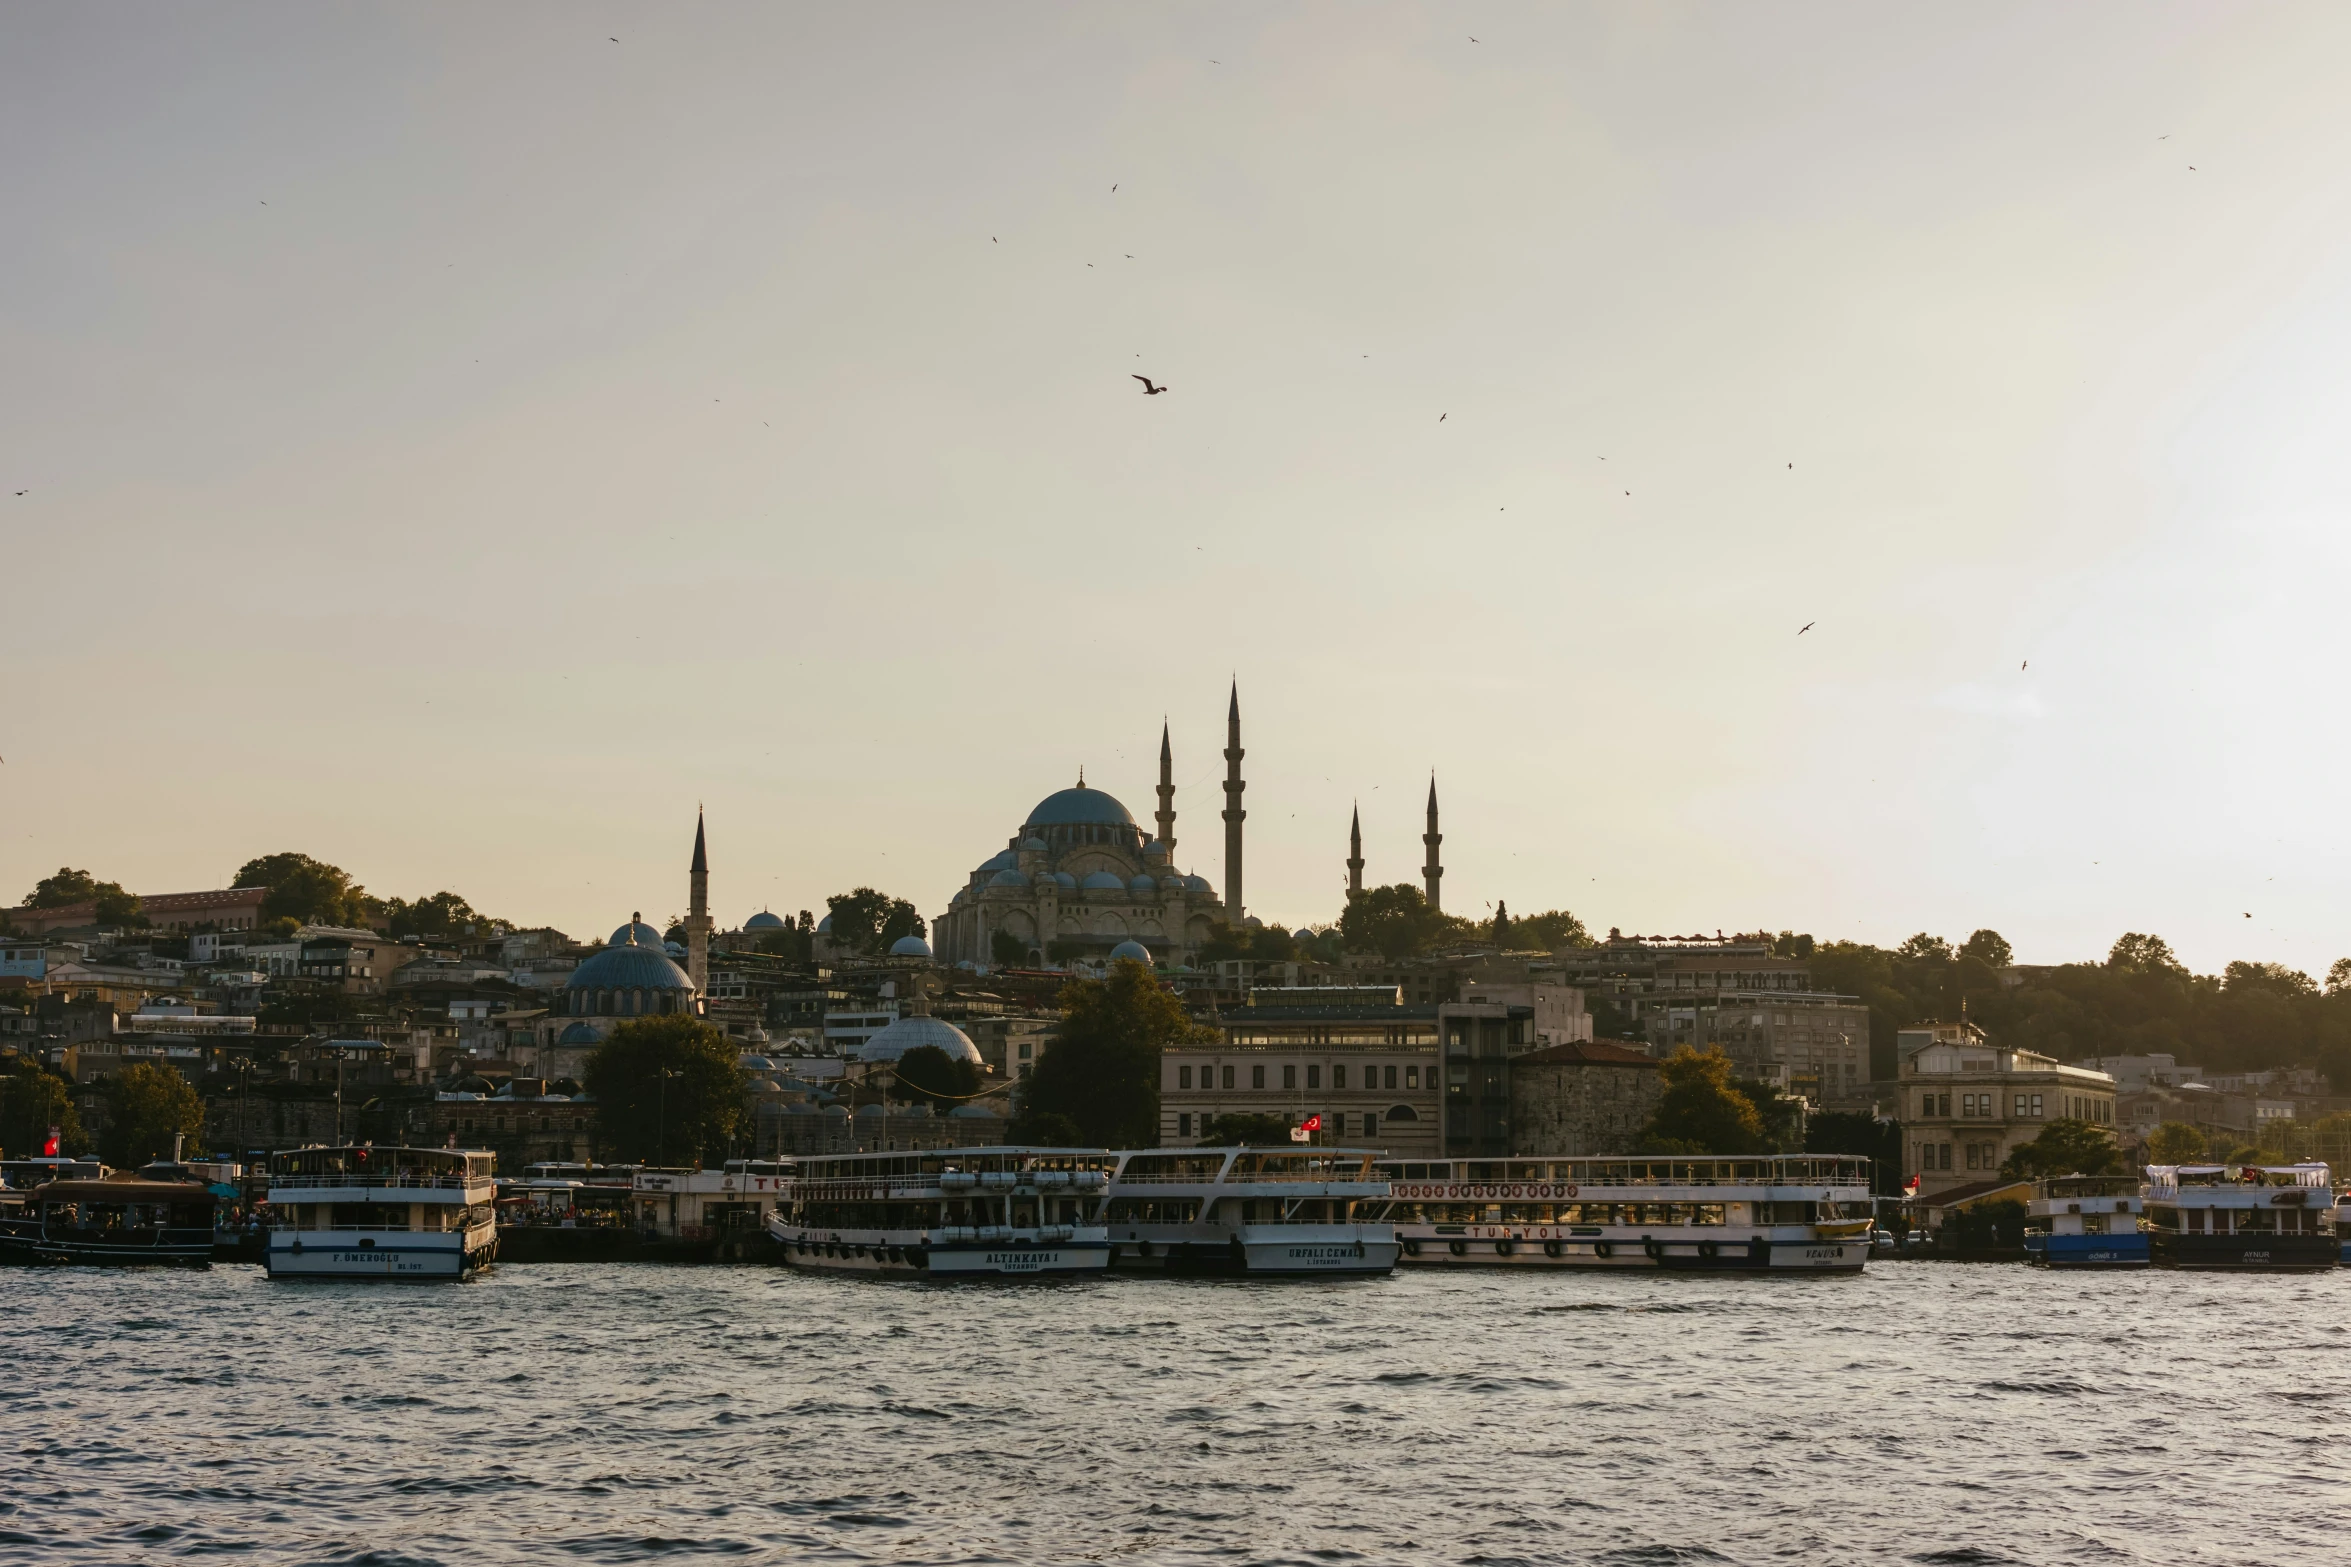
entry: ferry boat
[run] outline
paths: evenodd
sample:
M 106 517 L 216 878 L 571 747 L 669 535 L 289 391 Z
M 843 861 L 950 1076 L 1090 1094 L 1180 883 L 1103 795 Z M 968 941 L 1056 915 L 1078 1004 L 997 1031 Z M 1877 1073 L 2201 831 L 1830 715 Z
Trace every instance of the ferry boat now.
M 1394 1226 L 1405 1266 L 1613 1267 L 1808 1275 L 1862 1272 L 1867 1259 L 1874 1211 L 1868 1158 L 1858 1156 L 1792 1155 L 1735 1157 L 1638 1157 L 1382 1162 L 1393 1191 L 1384 1215 Z
M 116 1177 L 51 1180 L 0 1206 L 0 1258 L 21 1262 L 59 1264 L 210 1266 L 214 1246 L 215 1195 L 201 1184 Z
M 2351 1188 L 2346 1188 L 2337 1198 L 2334 1210 L 2335 1232 L 2341 1246 L 2340 1261 L 2351 1266 Z
M 270 1156 L 264 1266 L 271 1278 L 332 1279 L 461 1280 L 490 1265 L 496 1254 L 494 1155 L 489 1152 L 357 1145 L 307 1147 Z
M 1392 1271 L 1400 1251 L 1391 1224 L 1361 1216 L 1365 1205 L 1384 1206 L 1390 1182 L 1373 1170 L 1376 1151 L 1241 1147 L 1119 1152 L 1102 1205 L 1115 1268 L 1154 1269 L 1171 1274 L 1245 1274 L 1253 1276 L 1384 1275 Z
M 2145 1206 L 2138 1178 L 2076 1175 L 2039 1180 L 2028 1203 L 2023 1242 L 2029 1262 L 2056 1267 L 2123 1267 L 2148 1265 L 2151 1257 L 2150 1243 L 2139 1217 Z
M 1098 1209 L 1114 1156 L 1101 1150 L 1016 1147 L 815 1156 L 791 1160 L 765 1227 L 789 1267 L 877 1276 L 955 1278 L 1100 1274 L 1109 1266 L 1111 1246 Z
M 2331 1173 L 2325 1163 L 2311 1162 L 2278 1167 L 2209 1165 L 2147 1166 L 2146 1217 L 2153 1263 L 2169 1267 L 2262 1270 L 2311 1270 L 2335 1267 L 2340 1261 Z

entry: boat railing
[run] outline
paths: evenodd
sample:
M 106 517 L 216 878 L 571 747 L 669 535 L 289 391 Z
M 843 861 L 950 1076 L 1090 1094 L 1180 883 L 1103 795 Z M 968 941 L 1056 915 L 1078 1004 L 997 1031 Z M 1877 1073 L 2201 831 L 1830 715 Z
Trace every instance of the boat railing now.
M 444 1175 L 377 1173 L 373 1174 L 273 1174 L 267 1183 L 271 1190 L 339 1190 L 382 1189 L 463 1191 L 492 1189 L 495 1183 L 488 1174 Z
M 1108 1184 L 1112 1192 L 1131 1187 L 1311 1187 L 1320 1190 L 1337 1187 L 1357 1188 L 1383 1195 L 1390 1191 L 1390 1177 L 1350 1170 L 1343 1172 L 1256 1172 L 1234 1171 L 1223 1174 L 1125 1174 L 1114 1176 Z

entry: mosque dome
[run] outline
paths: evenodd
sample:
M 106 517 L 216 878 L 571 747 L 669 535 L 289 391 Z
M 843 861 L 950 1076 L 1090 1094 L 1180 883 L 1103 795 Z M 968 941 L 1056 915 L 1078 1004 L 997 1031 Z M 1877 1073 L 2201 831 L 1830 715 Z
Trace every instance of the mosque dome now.
M 1158 885 L 1155 879 L 1147 875 L 1137 875 L 1129 885 L 1129 890 L 1139 897 L 1150 897 L 1156 893 Z
M 1313 939 L 1313 932 L 1305 928 L 1299 928 L 1292 932 L 1293 939 L 1300 942 L 1306 942 Z
M 997 853 L 977 867 L 976 875 L 987 875 L 1001 870 L 1017 868 L 1017 856 L 1014 850 L 1006 849 Z
M 681 942 L 674 940 L 667 940 L 663 946 L 663 950 L 674 959 L 687 957 L 687 949 Z
M 1075 891 L 1079 885 L 1075 876 L 1071 873 L 1063 871 L 1056 871 L 1051 873 L 1057 884 L 1064 890 Z
M 911 1050 L 925 1045 L 937 1048 L 953 1059 L 965 1060 L 977 1065 L 982 1063 L 981 1054 L 968 1036 L 951 1024 L 934 1017 L 921 1015 L 901 1017 L 870 1036 L 856 1052 L 857 1059 L 868 1064 L 896 1062 Z
M 1188 885 L 1187 878 L 1180 874 L 1171 874 L 1161 879 L 1160 885 L 1167 890 L 1176 891 L 1186 890 Z
M 585 1022 L 574 1022 L 564 1029 L 556 1040 L 557 1046 L 568 1047 L 592 1045 L 598 1042 L 594 1032 Z
M 692 984 L 686 973 L 657 946 L 625 943 L 598 951 L 578 966 L 568 979 L 566 988 L 571 991 L 630 990 L 691 992 Z
M 1019 846 L 1021 851 L 1044 852 L 1049 849 L 1049 845 L 1042 839 L 1034 836 L 1030 836 L 1022 840 Z
M 1212 893 L 1213 889 L 1207 879 L 1196 874 L 1185 877 L 1185 885 L 1190 892 L 1206 894 Z
M 1128 889 L 1127 884 L 1122 877 L 1107 871 L 1096 871 L 1086 876 L 1080 885 L 1083 891 L 1125 893 Z
M 658 949 L 662 943 L 661 933 L 633 917 L 632 921 L 615 930 L 609 939 L 608 945 L 616 947 L 632 944 L 645 948 Z
M 1026 887 L 1030 882 L 1026 874 L 1012 867 L 997 871 L 991 878 L 988 885 L 998 887 Z
M 1113 796 L 1081 785 L 1050 794 L 1032 810 L 1024 825 L 1032 827 L 1091 825 L 1134 827 L 1134 821 L 1127 809 Z
M 747 931 L 767 931 L 787 928 L 785 920 L 769 911 L 764 910 L 748 918 L 743 928 Z
M 929 959 L 933 956 L 932 949 L 922 937 L 909 934 L 896 940 L 889 950 L 890 957 Z
M 829 913 L 819 921 L 816 927 L 816 934 L 831 935 L 833 923 L 832 917 Z
M 1112 949 L 1109 956 L 1112 961 L 1130 960 L 1149 965 L 1153 964 L 1154 960 L 1147 947 L 1137 941 L 1131 939 L 1121 942 Z

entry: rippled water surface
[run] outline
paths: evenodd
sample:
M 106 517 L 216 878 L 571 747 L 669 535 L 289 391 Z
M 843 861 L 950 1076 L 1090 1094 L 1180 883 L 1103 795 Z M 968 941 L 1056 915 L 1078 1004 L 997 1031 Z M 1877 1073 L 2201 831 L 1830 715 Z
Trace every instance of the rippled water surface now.
M 1403 1274 L 1382 1282 L 1282 1284 L 1133 1280 L 950 1287 L 849 1281 L 754 1268 L 509 1266 L 465 1287 L 274 1285 L 246 1266 L 206 1274 L 0 1271 L 0 1424 L 12 1462 L 0 1492 L 0 1562 L 418 1563 L 588 1561 L 1751 1563 L 2320 1563 L 2351 1558 L 2350 1277 L 2054 1276 L 2019 1267 L 1894 1263 L 1844 1281 Z

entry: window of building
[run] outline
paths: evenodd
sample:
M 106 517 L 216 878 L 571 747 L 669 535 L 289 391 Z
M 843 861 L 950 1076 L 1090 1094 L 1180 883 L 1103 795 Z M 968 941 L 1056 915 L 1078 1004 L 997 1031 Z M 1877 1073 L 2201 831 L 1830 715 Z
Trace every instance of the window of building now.
M 1297 1066 L 1290 1064 L 1285 1064 L 1282 1068 L 1283 1079 L 1282 1086 L 1286 1089 L 1294 1089 L 1297 1085 Z
M 1328 1127 L 1334 1139 L 1344 1139 L 1346 1135 L 1346 1115 L 1342 1113 L 1335 1113 L 1328 1119 Z
M 1386 1089 L 1394 1089 L 1398 1087 L 1398 1068 L 1394 1065 L 1387 1065 L 1384 1070 L 1385 1075 L 1384 1080 Z
M 1227 1089 L 1232 1089 L 1235 1085 L 1235 1066 L 1227 1065 L 1222 1068 L 1222 1086 Z
M 1347 1085 L 1347 1067 L 1343 1064 L 1334 1064 L 1332 1068 L 1332 1088 L 1337 1089 L 1345 1089 Z
M 1177 1134 L 1181 1137 L 1189 1137 L 1191 1133 L 1191 1124 L 1192 1116 L 1188 1113 L 1179 1113 L 1177 1117 Z
M 1251 1068 L 1252 1079 L 1251 1084 L 1252 1089 L 1263 1089 L 1266 1085 L 1266 1068 L 1262 1065 L 1258 1065 Z
M 1952 1143 L 1944 1142 L 1938 1145 L 1939 1168 L 1943 1170 L 1949 1170 L 1953 1168 L 1952 1161 Z
M 1318 1064 L 1309 1064 L 1306 1069 L 1306 1086 L 1310 1089 L 1320 1088 L 1321 1068 Z
M 1178 1087 L 1182 1089 L 1190 1089 L 1193 1085 L 1193 1068 L 1187 1064 L 1178 1068 Z M 1026 1047 L 1023 1047 L 1023 1053 L 1026 1054 Z
M 1362 1136 L 1367 1140 L 1377 1136 L 1378 1117 L 1375 1113 L 1366 1112 L 1363 1116 Z
M 1419 1080 L 1420 1070 L 1417 1065 L 1408 1065 L 1404 1070 L 1404 1087 L 1409 1088 L 1416 1088 L 1420 1086 Z

